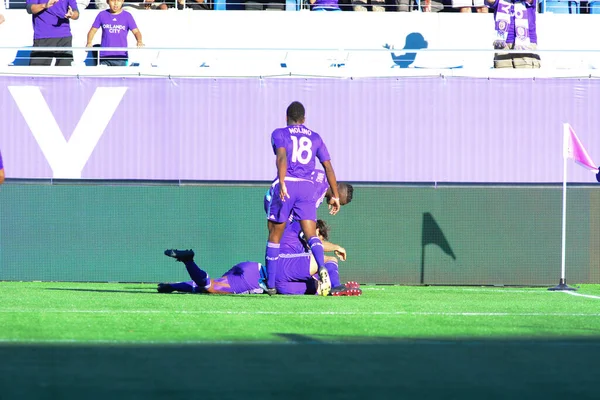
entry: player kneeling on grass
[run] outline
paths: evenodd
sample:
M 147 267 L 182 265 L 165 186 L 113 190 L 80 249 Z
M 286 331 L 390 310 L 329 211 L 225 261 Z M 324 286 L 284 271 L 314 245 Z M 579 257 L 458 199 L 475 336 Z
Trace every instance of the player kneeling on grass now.
M 262 264 L 255 262 L 243 262 L 234 266 L 222 276 L 216 279 L 211 279 L 206 272 L 198 267 L 194 260 L 194 250 L 180 250 L 172 249 L 164 251 L 166 255 L 184 263 L 192 281 L 173 283 L 159 283 L 157 289 L 161 293 L 179 292 L 219 294 L 255 294 L 264 293 L 264 283 L 267 278 L 266 269 Z M 299 257 L 293 262 L 285 262 L 281 269 L 282 275 L 278 274 L 278 290 L 283 294 L 295 295 L 310 294 L 322 294 L 320 290 L 320 282 L 316 274 L 318 269 L 316 262 L 310 255 L 306 257 Z M 340 285 L 337 261 L 336 257 L 327 257 L 326 267 L 332 278 L 333 289 L 328 293 L 333 296 L 357 296 L 362 294 L 359 284 L 355 282 L 349 282 L 344 285 Z M 330 244 L 330 246 L 342 260 L 346 258 L 346 250 L 339 246 Z M 327 228 L 323 221 L 319 221 L 318 226 L 322 227 L 324 233 L 318 233 L 323 239 L 327 241 Z

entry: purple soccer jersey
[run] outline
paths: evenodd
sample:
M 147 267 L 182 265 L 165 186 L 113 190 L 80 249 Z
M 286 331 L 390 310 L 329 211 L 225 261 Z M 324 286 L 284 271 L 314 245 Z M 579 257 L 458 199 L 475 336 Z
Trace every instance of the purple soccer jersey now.
M 0 169 L 3 169 L 3 163 L 1 151 L 0 153 Z
M 128 47 L 127 38 L 128 32 L 137 28 L 135 21 L 130 13 L 124 10 L 117 14 L 114 14 L 107 10 L 100 12 L 91 27 L 98 29 L 102 29 L 101 47 Z M 111 57 L 128 58 L 128 51 L 100 51 L 100 58 Z
M 73 11 L 78 11 L 76 0 L 57 0 L 59 1 L 49 8 L 42 11 L 37 14 L 32 14 L 32 21 L 34 33 L 34 39 L 62 38 L 72 36 L 70 28 L 69 19 L 65 17 L 70 6 Z M 27 0 L 26 5 L 45 4 L 48 0 Z
M 315 165 L 317 157 L 321 162 L 330 161 L 330 156 L 326 147 L 319 134 L 310 130 L 303 125 L 293 125 L 283 128 L 276 129 L 271 136 L 272 147 L 275 154 L 278 148 L 285 148 L 287 155 L 287 166 L 286 177 L 310 179 L 312 173 L 315 169 Z

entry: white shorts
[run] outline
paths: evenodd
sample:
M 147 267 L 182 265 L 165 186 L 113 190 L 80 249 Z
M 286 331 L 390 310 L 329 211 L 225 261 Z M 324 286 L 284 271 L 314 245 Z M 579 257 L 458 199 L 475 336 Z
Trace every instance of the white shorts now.
M 452 0 L 452 6 L 453 8 L 474 7 L 481 7 L 485 6 L 484 1 L 485 0 Z

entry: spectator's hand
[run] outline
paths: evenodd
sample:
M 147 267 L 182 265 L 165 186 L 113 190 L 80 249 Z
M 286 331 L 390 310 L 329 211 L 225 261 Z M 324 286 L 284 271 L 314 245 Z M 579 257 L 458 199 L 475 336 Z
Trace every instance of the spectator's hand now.
M 503 40 L 497 40 L 493 42 L 494 49 L 499 50 L 507 49 L 506 48 L 506 42 Z
M 57 0 L 48 0 L 46 4 L 45 5 L 45 9 L 47 9 L 51 7 L 59 1 Z
M 284 182 L 280 182 L 280 197 L 283 203 L 284 201 L 285 203 L 285 199 L 290 197 L 288 193 L 287 188 Z
M 139 41 L 138 43 L 137 41 L 137 47 L 140 48 L 146 46 L 142 43 L 144 42 Z
M 1 13 L 0 16 L 0 23 L 1 25 L 4 21 L 5 23 L 5 18 Z
M 93 47 L 93 44 L 90 42 L 89 41 L 86 45 L 86 47 Z
M 71 7 L 69 6 L 66 15 L 65 13 L 65 18 L 72 18 L 74 14 L 74 13 Z

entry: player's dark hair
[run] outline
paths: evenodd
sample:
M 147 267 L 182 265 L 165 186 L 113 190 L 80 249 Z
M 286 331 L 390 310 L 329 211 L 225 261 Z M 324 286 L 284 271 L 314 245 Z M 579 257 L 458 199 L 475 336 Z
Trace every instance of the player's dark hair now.
M 338 190 L 340 193 L 340 195 L 343 199 L 345 196 L 346 202 L 343 204 L 347 204 L 351 202 L 353 197 L 353 187 L 351 184 L 342 182 L 338 182 Z
M 319 219 L 318 218 L 316 227 L 319 231 L 320 236 L 322 236 L 324 240 L 328 241 L 329 239 L 329 227 L 324 220 Z
M 294 122 L 298 123 L 303 121 L 305 117 L 305 109 L 301 102 L 295 101 L 289 105 L 287 109 L 286 114 L 288 121 Z

